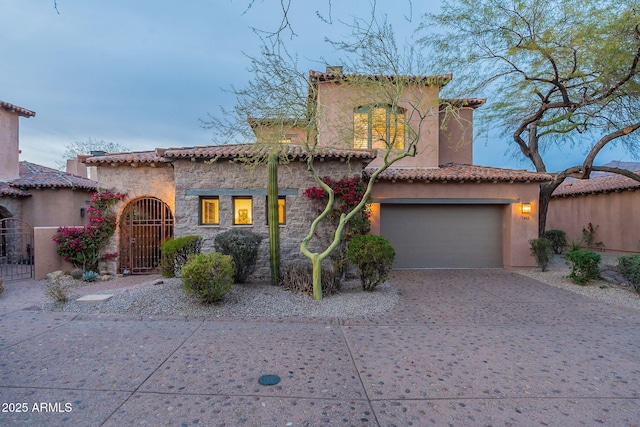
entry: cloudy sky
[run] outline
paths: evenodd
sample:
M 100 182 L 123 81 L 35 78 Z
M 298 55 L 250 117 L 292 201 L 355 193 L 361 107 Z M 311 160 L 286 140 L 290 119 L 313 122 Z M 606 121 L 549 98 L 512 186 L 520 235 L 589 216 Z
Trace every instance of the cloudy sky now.
M 52 167 L 61 160 L 66 145 L 91 138 L 119 143 L 134 150 L 146 150 L 161 147 L 204 145 L 213 143 L 210 131 L 202 128 L 198 119 L 207 119 L 207 112 L 216 113 L 220 106 L 232 107 L 235 100 L 222 90 L 232 85 L 243 86 L 251 77 L 245 70 L 249 63 L 243 53 L 255 53 L 260 44 L 250 27 L 276 29 L 282 18 L 279 0 L 256 0 L 247 11 L 250 0 L 191 0 L 187 2 L 160 0 L 113 0 L 107 1 L 57 0 L 58 12 L 54 9 L 54 0 L 0 0 L 0 99 L 37 112 L 35 118 L 21 118 L 20 131 L 21 159 Z M 341 57 L 324 42 L 325 36 L 346 33 L 346 29 L 321 22 L 316 15 L 351 21 L 354 14 L 370 11 L 369 0 L 331 1 L 293 0 L 290 18 L 297 35 L 292 42 L 292 49 L 300 55 L 300 64 L 310 69 L 324 70 L 323 56 L 329 63 Z M 378 0 L 378 11 L 388 16 L 401 40 L 409 40 L 412 34 L 408 29 L 414 27 L 423 13 L 439 11 L 440 0 L 414 1 L 410 4 L 395 0 Z M 497 139 L 477 139 L 473 158 L 477 164 L 530 169 L 530 164 L 505 155 L 507 144 Z M 573 159 L 550 153 L 548 165 L 551 171 L 579 162 L 579 155 Z M 604 152 L 598 158 L 598 164 L 625 157 L 621 153 Z

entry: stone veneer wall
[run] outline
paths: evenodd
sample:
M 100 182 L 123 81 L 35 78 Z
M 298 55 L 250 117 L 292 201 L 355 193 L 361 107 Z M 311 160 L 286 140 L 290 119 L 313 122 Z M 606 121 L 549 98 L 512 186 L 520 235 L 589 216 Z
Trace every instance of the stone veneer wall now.
M 155 164 L 155 167 L 139 164 L 134 167 L 124 164 L 113 167 L 109 165 L 100 166 L 98 175 L 99 181 L 99 187 L 113 190 L 127 194 L 125 200 L 115 205 L 113 209 L 118 215 L 117 221 L 119 225 L 121 211 L 126 205 L 132 201 L 141 197 L 154 197 L 163 201 L 175 212 L 174 170 L 171 164 Z M 120 236 L 116 228 L 116 234 L 105 248 L 106 253 L 118 252 Z M 108 272 L 115 274 L 117 270 L 117 261 L 109 261 L 107 267 Z
M 245 228 L 263 235 L 257 269 L 253 276 L 261 279 L 269 277 L 269 251 L 266 203 L 267 177 L 266 167 L 260 166 L 249 167 L 237 162 L 222 160 L 209 164 L 201 161 L 179 160 L 174 163 L 175 171 L 175 236 L 198 235 L 204 237 L 203 252 L 213 251 L 214 238 L 218 233 L 234 228 Z M 286 164 L 281 164 L 278 169 L 280 195 L 286 195 L 286 224 L 280 227 L 281 251 L 282 262 L 306 258 L 299 252 L 300 241 L 308 234 L 311 223 L 318 213 L 318 206 L 302 194 L 304 190 L 316 184 L 304 161 L 293 161 Z M 320 176 L 331 176 L 337 179 L 361 174 L 363 166 L 359 159 L 344 163 L 336 159 L 322 162 L 316 160 L 315 164 Z M 233 194 L 242 193 L 252 193 L 253 201 L 253 225 L 233 226 L 232 209 Z M 199 225 L 199 200 L 202 195 L 219 195 L 219 225 L 213 226 Z M 318 249 L 318 243 L 309 246 L 314 249 Z

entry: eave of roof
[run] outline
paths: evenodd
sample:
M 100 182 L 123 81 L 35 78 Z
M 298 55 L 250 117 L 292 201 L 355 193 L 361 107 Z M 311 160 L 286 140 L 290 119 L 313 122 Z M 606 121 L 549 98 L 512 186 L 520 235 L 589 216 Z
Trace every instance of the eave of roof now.
M 589 179 L 573 179 L 564 181 L 553 193 L 552 197 L 556 198 L 561 197 L 568 197 L 602 193 L 617 192 L 628 190 L 632 191 L 636 189 L 640 188 L 640 182 L 634 180 L 625 176 L 615 174 L 593 177 Z
M 27 117 L 33 117 L 37 114 L 36 113 L 32 111 L 26 109 L 7 102 L 0 100 L 0 108 L 2 108 L 10 112 L 14 112 L 19 114 L 20 116 Z
M 79 159 L 88 165 L 110 164 L 115 166 L 123 164 L 158 163 L 165 163 L 183 159 L 200 159 L 204 160 L 215 159 L 231 159 L 263 157 L 270 153 L 273 147 L 261 144 L 228 144 L 220 145 L 172 148 L 158 148 L 154 151 L 123 153 L 113 153 L 100 156 L 79 156 Z M 318 147 L 314 154 L 315 158 L 326 159 L 347 160 L 353 158 L 368 161 L 375 158 L 375 150 L 365 150 L 343 149 L 325 147 Z M 302 146 L 290 144 L 280 144 L 278 154 L 286 157 L 290 160 L 307 160 L 309 153 Z
M 460 164 L 449 164 L 434 168 L 390 168 L 378 175 L 377 179 L 381 181 L 407 181 L 438 182 L 512 182 L 543 182 L 553 180 L 552 176 L 548 174 L 523 170 L 508 169 L 474 165 Z M 370 175 L 373 171 L 370 167 L 364 171 Z
M 162 154 L 157 151 L 163 152 L 162 148 L 154 151 L 127 152 L 117 153 L 110 153 L 98 156 L 82 155 L 78 156 L 78 159 L 82 162 L 88 165 L 111 164 L 117 165 L 120 164 L 155 164 L 164 162 Z
M 0 194 L 7 196 L 25 197 L 32 195 L 27 191 L 30 189 L 58 189 L 67 188 L 75 190 L 83 190 L 92 192 L 97 190 L 98 186 L 97 182 L 89 179 L 25 161 L 19 162 L 19 178 L 0 184 Z
M 426 84 L 426 85 L 443 87 L 451 81 L 453 77 L 451 73 L 439 75 L 427 76 L 413 76 L 377 75 L 370 75 L 348 74 L 322 72 L 313 70 L 309 70 L 309 79 L 312 83 L 327 82 L 347 81 L 351 79 L 388 80 L 392 81 L 398 78 L 418 84 Z
M 176 148 L 167 149 L 164 153 L 164 158 L 168 160 L 184 158 L 220 159 L 228 159 L 262 157 L 273 151 L 273 146 L 261 144 L 231 144 L 229 145 L 220 145 L 197 147 L 184 148 L 174 149 Z M 369 150 L 342 149 L 327 147 L 318 147 L 313 153 L 314 158 L 325 159 L 347 159 L 354 158 L 368 160 L 375 158 L 375 151 Z M 292 144 L 279 144 L 277 153 L 281 156 L 285 156 L 290 160 L 306 160 L 309 156 L 309 152 L 301 146 Z

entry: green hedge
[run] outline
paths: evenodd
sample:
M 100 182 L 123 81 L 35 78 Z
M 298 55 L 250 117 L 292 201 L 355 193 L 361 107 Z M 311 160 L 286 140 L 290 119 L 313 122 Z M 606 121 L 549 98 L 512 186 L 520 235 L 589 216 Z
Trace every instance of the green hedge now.
M 223 254 L 214 252 L 215 253 L 199 254 L 193 257 L 186 263 L 182 269 L 182 276 L 183 288 L 187 294 L 196 295 L 205 303 L 212 303 L 223 299 L 225 295 L 231 292 L 234 281 L 233 282 L 234 265 L 231 257 Z
M 385 281 L 392 267 L 395 257 L 395 250 L 385 237 L 373 235 L 355 235 L 348 245 L 348 258 L 358 269 L 363 290 L 368 291 L 373 291 L 377 285 Z
M 188 260 L 190 256 L 199 254 L 201 251 L 203 238 L 200 236 L 191 235 L 168 240 L 161 245 L 162 259 L 161 263 L 162 275 L 165 277 L 174 277 L 181 274 L 181 270 Z

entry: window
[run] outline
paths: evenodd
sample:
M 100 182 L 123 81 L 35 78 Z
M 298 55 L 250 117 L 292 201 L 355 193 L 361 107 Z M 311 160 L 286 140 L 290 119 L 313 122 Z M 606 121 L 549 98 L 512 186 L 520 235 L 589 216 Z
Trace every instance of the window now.
M 283 226 L 286 222 L 286 197 L 284 196 L 279 196 L 278 199 L 278 223 Z M 267 220 L 267 225 L 268 223 L 268 196 L 266 199 L 266 205 L 265 209 Z
M 233 225 L 252 225 L 252 197 L 233 197 L 233 210 L 234 214 Z
M 398 107 L 386 106 L 360 107 L 354 111 L 354 148 L 359 149 L 386 149 L 387 143 L 392 145 L 396 149 L 403 149 L 405 142 L 405 115 L 404 110 Z
M 219 198 L 209 198 L 200 198 L 200 225 L 219 225 Z

